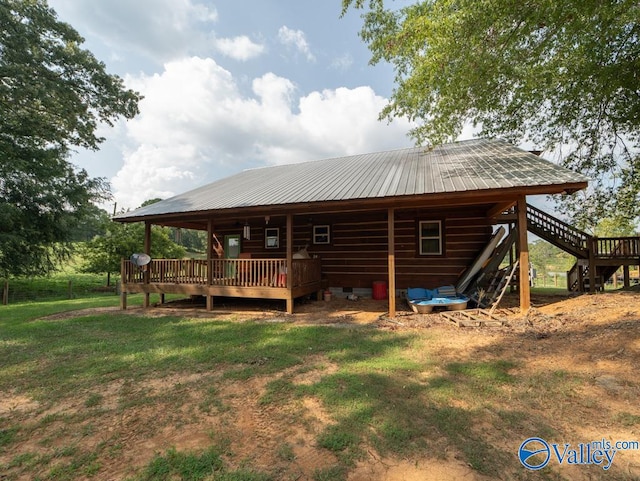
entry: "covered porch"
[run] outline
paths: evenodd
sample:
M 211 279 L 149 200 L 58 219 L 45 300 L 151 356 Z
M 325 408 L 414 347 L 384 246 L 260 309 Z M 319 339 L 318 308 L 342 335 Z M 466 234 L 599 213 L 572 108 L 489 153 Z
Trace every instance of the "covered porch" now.
M 293 313 L 294 299 L 314 293 L 320 298 L 322 287 L 322 271 L 320 258 L 294 259 L 293 244 L 293 215 L 289 214 L 285 216 L 286 248 L 283 257 L 258 256 L 234 258 L 216 258 L 215 239 L 213 218 L 209 218 L 204 224 L 207 228 L 207 259 L 153 259 L 147 264 L 141 267 L 130 260 L 122 259 L 121 264 L 121 309 L 127 309 L 127 294 L 140 293 L 144 294 L 143 307 L 150 307 L 149 294 L 160 294 L 163 303 L 165 294 L 199 295 L 205 297 L 207 309 L 212 311 L 215 297 L 233 297 L 279 299 L 286 301 L 286 312 Z M 151 230 L 152 222 L 145 221 L 144 253 L 151 254 Z
M 127 293 L 143 293 L 145 297 L 145 307 L 149 306 L 149 295 L 153 293 L 160 295 L 163 303 L 165 294 L 202 295 L 207 299 L 207 309 L 212 310 L 215 296 L 275 299 L 286 300 L 288 313 L 293 312 L 293 299 L 321 291 L 321 265 L 319 259 L 294 259 L 289 263 L 284 259 L 212 259 L 208 260 L 188 259 L 156 259 L 141 268 L 129 260 L 123 260 L 121 268 L 122 282 L 121 307 L 127 309 Z

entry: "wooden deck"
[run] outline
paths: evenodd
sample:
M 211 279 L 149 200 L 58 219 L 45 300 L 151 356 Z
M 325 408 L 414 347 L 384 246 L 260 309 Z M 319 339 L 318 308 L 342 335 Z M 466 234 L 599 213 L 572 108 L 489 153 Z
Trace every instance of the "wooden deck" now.
M 588 249 L 586 258 L 579 258 L 567 273 L 568 290 L 585 291 L 602 289 L 607 280 L 622 266 L 624 274 L 624 285 L 628 288 L 630 284 L 629 265 L 640 265 L 640 237 L 611 237 L 607 238 L 589 237 L 588 242 Z
M 627 288 L 630 283 L 629 266 L 640 264 L 640 236 L 618 237 L 596 237 L 576 228 L 533 206 L 527 205 L 526 209 L 527 219 L 527 229 L 534 234 L 570 254 L 576 257 L 576 262 L 567 273 L 567 284 L 568 290 L 581 292 L 602 289 L 605 283 L 622 267 L 624 272 L 624 284 Z M 504 223 L 514 222 L 516 218 L 516 211 L 512 208 L 505 214 L 500 216 L 499 222 Z
M 215 296 L 274 299 L 287 300 L 287 311 L 292 312 L 294 299 L 306 295 L 321 291 L 321 264 L 319 259 L 294 259 L 290 270 L 285 259 L 218 259 L 212 260 L 182 259 L 154 259 L 147 266 L 139 267 L 128 260 L 123 260 L 121 265 L 122 285 L 121 308 L 126 309 L 127 300 L 126 295 L 132 293 L 142 293 L 146 294 L 145 305 L 148 305 L 148 295 L 152 293 L 169 294 L 201 295 L 207 297 L 207 307 L 211 308 Z

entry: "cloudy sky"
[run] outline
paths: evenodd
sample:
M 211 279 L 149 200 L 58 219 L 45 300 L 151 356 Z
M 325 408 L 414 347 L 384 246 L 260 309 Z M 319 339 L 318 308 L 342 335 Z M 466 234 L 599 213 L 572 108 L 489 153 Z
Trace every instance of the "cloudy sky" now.
M 393 90 L 393 72 L 389 65 L 370 66 L 368 49 L 358 35 L 362 22 L 360 12 L 352 11 L 340 19 L 341 0 L 48 0 L 60 19 L 69 23 L 86 39 L 85 47 L 106 63 L 108 71 L 124 78 L 126 85 L 144 95 L 137 118 L 99 131 L 107 140 L 99 152 L 77 152 L 71 160 L 91 174 L 109 179 L 118 208 L 134 208 L 152 197 L 166 198 L 248 168 L 303 161 L 411 146 L 412 142 L 406 135 L 410 125 L 404 120 L 378 121 L 378 115 Z M 395 6 L 408 3 L 396 0 Z

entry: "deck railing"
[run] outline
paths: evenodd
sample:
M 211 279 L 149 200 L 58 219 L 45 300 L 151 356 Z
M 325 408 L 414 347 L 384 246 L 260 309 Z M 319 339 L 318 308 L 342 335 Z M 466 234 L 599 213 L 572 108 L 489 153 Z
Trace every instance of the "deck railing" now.
M 147 266 L 139 267 L 127 259 L 123 261 L 122 270 L 122 282 L 126 284 L 159 283 L 188 284 L 251 287 L 287 287 L 288 264 L 285 259 L 215 259 L 210 261 L 193 259 L 154 259 Z M 293 259 L 292 264 L 292 287 L 299 287 L 309 283 L 316 282 L 321 279 L 321 264 L 319 259 Z
M 640 258 L 640 237 L 611 237 L 609 238 L 594 238 L 594 257 L 597 259 L 636 259 Z
M 579 252 L 587 252 L 589 240 L 589 235 L 565 222 L 558 219 L 531 205 L 527 204 L 527 220 L 530 228 L 542 237 L 548 235 L 561 242 L 566 246 L 571 246 Z

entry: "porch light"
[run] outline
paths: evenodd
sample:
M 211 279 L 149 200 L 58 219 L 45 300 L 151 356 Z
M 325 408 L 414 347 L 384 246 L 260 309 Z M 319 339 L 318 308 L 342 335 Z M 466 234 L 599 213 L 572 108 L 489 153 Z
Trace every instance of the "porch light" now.
M 251 229 L 249 224 L 246 222 L 243 228 L 243 238 L 246 240 L 250 240 Z

